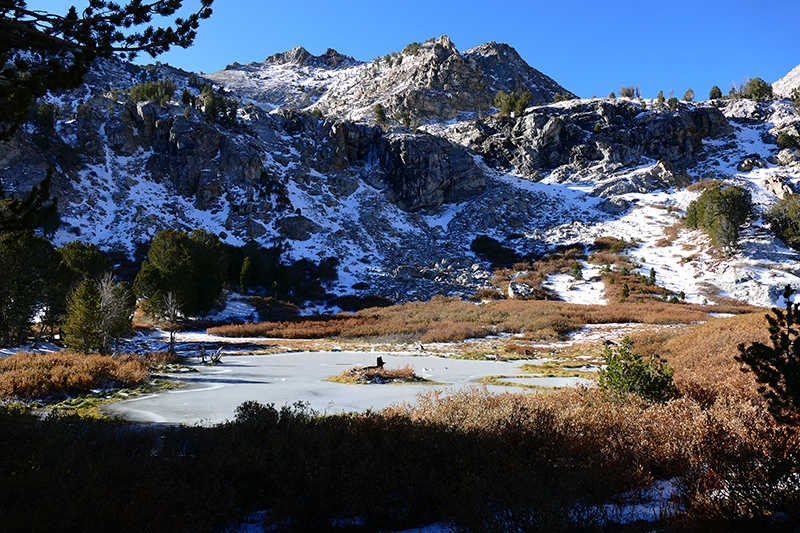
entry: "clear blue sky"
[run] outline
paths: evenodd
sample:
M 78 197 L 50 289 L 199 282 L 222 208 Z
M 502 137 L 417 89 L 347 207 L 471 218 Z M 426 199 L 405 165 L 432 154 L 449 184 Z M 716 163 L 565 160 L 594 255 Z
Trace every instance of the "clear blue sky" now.
M 522 1 L 496 0 L 399 0 L 386 2 L 354 0 L 269 1 L 215 0 L 211 19 L 202 22 L 193 48 L 175 49 L 156 59 L 195 72 L 214 72 L 235 61 L 241 63 L 256 61 L 300 45 L 316 56 L 329 48 L 364 61 L 402 49 L 409 43 L 447 34 L 461 52 L 488 41 L 507 42 L 533 67 L 550 76 L 567 89 L 583 97 L 604 96 L 624 85 L 639 85 L 645 97 L 655 97 L 659 90 L 674 91 L 679 98 L 690 87 L 704 100 L 714 84 L 727 94 L 732 82 L 741 82 L 744 77 L 759 77 L 773 83 L 800 63 L 800 0 L 718 0 L 634 2 L 574 0 Z M 88 0 L 28 0 L 28 7 L 63 13 L 70 4 L 81 10 Z M 185 7 L 197 8 L 200 0 L 185 0 Z M 147 56 L 141 56 L 140 64 L 154 61 Z

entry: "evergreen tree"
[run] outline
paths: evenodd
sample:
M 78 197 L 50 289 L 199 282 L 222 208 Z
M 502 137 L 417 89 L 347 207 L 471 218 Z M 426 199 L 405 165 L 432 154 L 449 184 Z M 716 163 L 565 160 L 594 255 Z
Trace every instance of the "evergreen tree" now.
M 4 232 L 33 230 L 41 228 L 57 215 L 57 199 L 50 197 L 49 189 L 52 182 L 53 170 L 49 168 L 44 179 L 38 187 L 34 187 L 25 200 L 11 199 L 0 199 L 0 233 Z M 0 184 L 0 198 L 6 195 Z
M 720 88 L 716 85 L 711 88 L 709 95 L 709 99 L 712 100 L 717 100 L 722 98 L 722 93 Z
M 208 313 L 219 296 L 227 274 L 227 254 L 224 246 L 215 234 L 196 229 L 189 234 L 177 230 L 167 229 L 158 233 L 151 244 L 147 258 L 143 263 L 141 269 L 134 282 L 134 291 L 138 297 L 144 300 L 143 305 L 145 311 L 152 316 L 159 313 L 159 298 L 152 298 L 158 290 L 163 294 L 174 292 L 182 303 L 182 310 L 186 315 L 193 316 Z
M 660 109 L 664 107 L 665 99 L 664 95 L 663 90 L 660 90 L 657 96 L 656 107 L 658 109 Z
M 772 309 L 773 316 L 766 314 L 771 346 L 756 342 L 746 347 L 743 343 L 738 345 L 739 355 L 735 358 L 744 365 L 742 371 L 754 373 L 758 384 L 758 390 L 767 402 L 770 413 L 779 423 L 797 425 L 800 421 L 800 330 L 797 325 L 800 320 L 800 304 L 792 303 L 791 298 L 795 291 L 791 286 L 787 285 L 783 293 L 785 304 L 785 312 L 777 308 Z
M 252 264 L 251 258 L 249 256 L 244 259 L 241 270 L 239 278 L 240 286 L 242 293 L 246 293 L 253 286 L 253 282 L 254 270 Z
M 0 333 L 3 345 L 15 345 L 20 344 L 36 313 L 49 305 L 58 296 L 48 295 L 48 289 L 56 286 L 51 284 L 57 279 L 58 257 L 52 245 L 45 239 L 28 232 L 0 233 Z
M 193 43 L 200 20 L 210 17 L 212 0 L 200 0 L 200 8 L 188 17 L 175 19 L 174 26 L 154 28 L 151 24 L 153 17 L 170 17 L 182 7 L 183 0 L 154 0 L 150 2 L 131 0 L 124 5 L 105 0 L 91 0 L 88 7 L 79 14 L 75 7 L 70 7 L 65 16 L 27 8 L 25 0 L 3 0 L 0 4 L 0 140 L 8 140 L 27 119 L 35 101 L 50 91 L 79 87 L 94 60 L 99 57 L 111 57 L 114 53 L 131 60 L 140 52 L 145 52 L 154 57 L 174 46 L 187 47 Z
M 739 92 L 742 97 L 755 100 L 768 99 L 772 98 L 773 94 L 772 85 L 757 77 L 748 80 L 743 84 Z
M 377 123 L 381 125 L 385 125 L 387 118 L 386 111 L 383 105 L 379 103 L 374 106 L 374 111 Z
M 700 197 L 689 205 L 686 212 L 685 225 L 690 228 L 702 228 L 707 232 L 715 246 L 729 250 L 735 248 L 741 227 L 752 216 L 752 202 L 750 192 L 740 186 L 731 186 L 724 189 L 717 187 L 704 191 Z
M 583 280 L 583 268 L 580 263 L 576 261 L 569 270 L 569 274 L 576 280 Z
M 598 387 L 602 390 L 624 398 L 631 394 L 635 394 L 649 401 L 658 402 L 663 402 L 677 395 L 677 390 L 673 381 L 674 370 L 659 359 L 652 358 L 646 363 L 642 354 L 633 352 L 631 339 L 626 337 L 620 346 L 613 350 L 609 346 L 604 349 L 605 366 L 598 371 Z
M 676 111 L 679 105 L 679 103 L 678 99 L 674 97 L 670 97 L 668 101 L 668 104 L 671 111 Z
M 521 115 L 527 107 L 532 96 L 530 92 L 524 92 L 520 93 L 516 92 L 510 94 L 500 89 L 496 94 L 494 102 L 495 107 L 499 107 L 501 116 L 505 117 Z
M 690 88 L 686 92 L 683 97 L 683 100 L 687 102 L 692 102 L 694 99 L 695 95 L 694 91 Z
M 771 230 L 788 245 L 793 248 L 800 250 L 800 195 L 794 194 L 787 194 L 770 207 L 764 214 L 764 218 L 770 225 Z
M 87 353 L 98 350 L 101 346 L 103 336 L 101 306 L 101 295 L 94 280 L 85 278 L 69 296 L 67 302 L 68 312 L 67 317 L 62 327 L 65 333 L 65 341 L 68 347 L 82 353 Z
M 70 283 L 75 286 L 84 279 L 100 280 L 103 275 L 111 270 L 111 263 L 107 256 L 96 245 L 79 241 L 72 241 L 65 244 L 58 249 L 62 264 L 67 268 L 71 278 Z

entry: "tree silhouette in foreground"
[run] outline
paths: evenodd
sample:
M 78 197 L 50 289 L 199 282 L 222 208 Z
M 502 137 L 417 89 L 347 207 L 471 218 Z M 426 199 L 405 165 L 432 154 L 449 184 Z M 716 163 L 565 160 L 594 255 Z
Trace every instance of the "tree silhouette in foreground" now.
M 152 17 L 171 17 L 182 7 L 183 0 L 154 0 L 150 2 L 135 0 L 122 4 L 101 0 L 89 0 L 89 5 L 79 14 L 73 5 L 64 16 L 29 8 L 24 0 L 0 0 L 0 111 L 0 140 L 8 140 L 28 118 L 33 103 L 49 91 L 75 88 L 80 86 L 93 61 L 97 58 L 106 58 L 117 54 L 130 61 L 140 52 L 145 52 L 154 57 L 174 46 L 187 47 L 193 43 L 200 20 L 210 17 L 212 0 L 200 0 L 200 8 L 186 18 L 176 18 L 168 27 L 152 27 Z
M 741 371 L 754 373 L 758 384 L 759 393 L 766 399 L 770 413 L 780 424 L 795 425 L 800 421 L 800 330 L 797 323 L 800 318 L 800 304 L 792 303 L 791 298 L 795 291 L 791 286 L 787 285 L 783 293 L 785 301 L 785 312 L 778 308 L 771 309 L 774 316 L 766 315 L 769 325 L 768 329 L 772 346 L 756 342 L 745 348 L 744 343 L 738 345 L 739 355 L 735 358 L 746 366 Z

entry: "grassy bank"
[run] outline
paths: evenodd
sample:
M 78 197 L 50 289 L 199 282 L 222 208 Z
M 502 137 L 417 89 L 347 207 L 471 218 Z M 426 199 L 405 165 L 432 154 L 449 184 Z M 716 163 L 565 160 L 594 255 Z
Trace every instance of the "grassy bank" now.
M 378 413 L 320 417 L 299 406 L 277 409 L 250 402 L 239 407 L 235 421 L 209 428 L 187 427 L 159 430 L 126 427 L 106 422 L 57 417 L 44 420 L 0 411 L 0 513 L 5 531 L 220 531 L 258 510 L 265 526 L 276 531 L 388 531 L 444 521 L 464 531 L 544 530 L 548 531 L 605 530 L 621 508 L 656 479 L 672 480 L 679 490 L 677 499 L 664 507 L 680 506 L 685 512 L 664 518 L 655 526 L 671 530 L 725 529 L 732 530 L 783 525 L 800 506 L 796 478 L 786 477 L 798 468 L 786 453 L 797 450 L 797 439 L 776 429 L 759 404 L 720 397 L 708 407 L 687 396 L 664 404 L 612 400 L 595 390 L 566 390 L 549 394 L 491 395 L 476 388 L 446 398 L 430 392 L 415 406 L 400 406 Z
M 393 531 L 442 522 L 459 531 L 739 531 L 796 530 L 800 515 L 800 440 L 796 431 L 777 426 L 756 391 L 752 375 L 743 373 L 734 359 L 737 344 L 767 340 L 763 313 L 737 315 L 679 328 L 663 328 L 633 335 L 634 350 L 658 355 L 674 367 L 678 396 L 666 403 L 648 403 L 634 395 L 622 400 L 593 389 L 571 389 L 542 394 L 490 394 L 478 386 L 446 396 L 432 390 L 412 405 L 397 405 L 381 411 L 323 417 L 300 404 L 278 408 L 247 402 L 238 407 L 235 420 L 211 427 L 140 428 L 114 422 L 55 415 L 43 420 L 6 409 L 0 411 L 0 514 L 5 531 L 223 531 L 254 516 L 269 531 Z M 525 338 L 515 338 L 515 349 L 523 351 L 541 335 L 558 337 L 553 324 L 566 324 L 560 332 L 588 323 L 649 321 L 669 324 L 680 310 L 680 323 L 691 313 L 708 320 L 704 308 L 657 303 L 583 307 L 556 302 L 500 302 L 478 306 L 449 299 L 368 311 L 361 315 L 308 322 L 321 325 L 369 319 L 372 328 L 388 322 L 435 326 L 442 320 L 488 327 L 517 320 Z M 663 502 L 655 523 L 618 523 L 623 511 L 658 480 L 668 481 L 676 493 Z M 557 372 L 568 372 L 568 363 L 553 363 Z M 541 373 L 550 369 L 544 366 L 521 369 Z M 52 376 L 81 372 L 63 369 Z
M 653 300 L 639 303 L 618 303 L 607 305 L 582 305 L 551 301 L 535 301 L 501 300 L 478 305 L 457 299 L 444 298 L 426 302 L 414 302 L 388 307 L 366 309 L 356 313 L 287 321 L 253 323 L 221 326 L 207 329 L 209 334 L 233 337 L 371 339 L 392 339 L 408 342 L 456 342 L 471 338 L 480 338 L 499 333 L 524 333 L 524 338 L 531 340 L 551 340 L 558 339 L 588 324 L 617 323 L 624 322 L 658 324 L 673 324 L 709 320 L 709 313 L 728 312 L 736 313 L 753 312 L 752 308 L 688 305 L 676 305 Z

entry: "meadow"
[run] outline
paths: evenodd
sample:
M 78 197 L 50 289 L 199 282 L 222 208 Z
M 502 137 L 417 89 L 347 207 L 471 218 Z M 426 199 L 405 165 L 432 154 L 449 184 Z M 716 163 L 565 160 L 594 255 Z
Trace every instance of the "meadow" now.
M 396 336 L 406 339 L 452 339 L 499 331 L 516 332 L 508 357 L 544 339 L 557 339 L 590 323 L 685 324 L 632 334 L 634 350 L 659 357 L 674 368 L 678 396 L 662 404 L 609 394 L 595 387 L 567 389 L 538 394 L 491 394 L 477 385 L 448 396 L 433 390 L 411 404 L 399 404 L 381 411 L 322 416 L 300 402 L 283 407 L 248 402 L 239 406 L 234 420 L 208 427 L 137 427 L 118 420 L 90 420 L 63 413 L 31 418 L 18 404 L 0 411 L 0 515 L 6 530 L 222 531 L 252 519 L 269 531 L 395 531 L 437 523 L 454 531 L 600 531 L 795 530 L 800 520 L 799 439 L 795 428 L 780 426 L 771 418 L 751 376 L 734 359 L 737 344 L 768 340 L 764 312 L 731 306 L 732 317 L 712 318 L 705 307 L 651 301 L 589 307 L 542 301 L 498 301 L 482 305 L 444 299 L 364 310 L 352 316 L 259 325 L 268 336 L 293 336 L 304 330 L 328 339 L 357 338 L 365 342 Z M 15 370 L 1 369 L 0 388 L 9 399 L 58 394 L 39 385 L 14 386 L 23 367 L 43 368 L 37 357 L 20 358 Z M 673 492 L 658 503 L 658 513 L 639 522 L 625 513 L 658 482 L 667 483 Z M 105 379 L 120 382 L 155 364 L 120 360 L 119 376 Z M 602 346 L 584 347 L 598 355 Z M 72 384 L 57 391 L 75 391 Z

